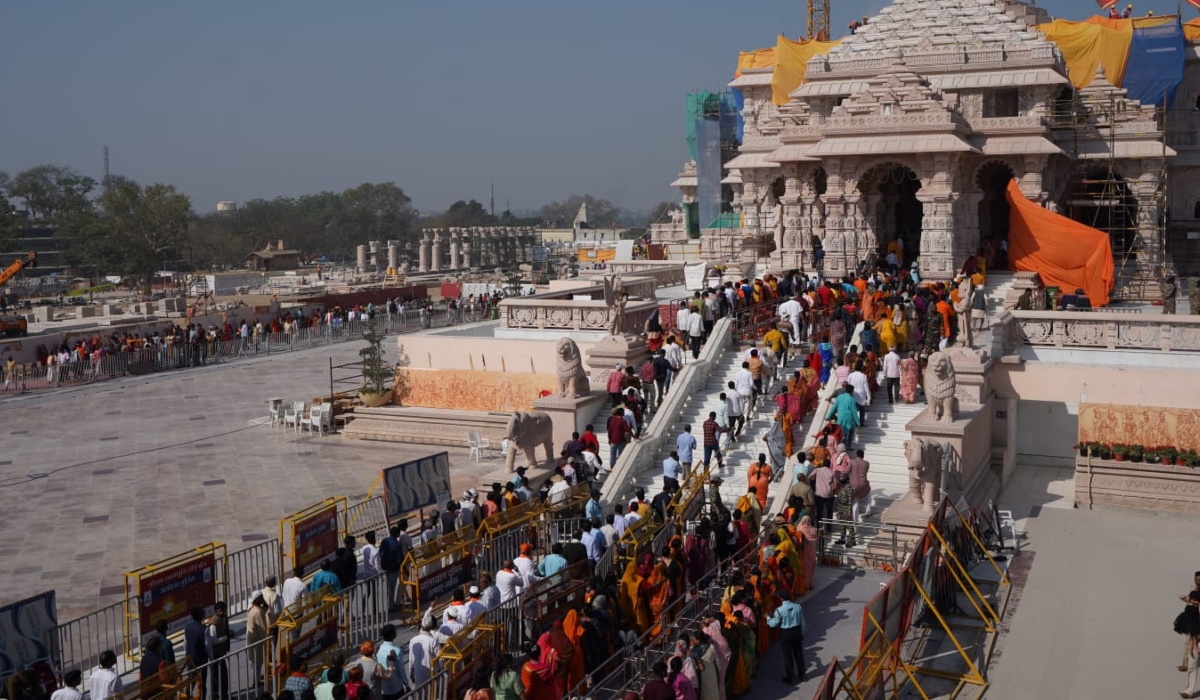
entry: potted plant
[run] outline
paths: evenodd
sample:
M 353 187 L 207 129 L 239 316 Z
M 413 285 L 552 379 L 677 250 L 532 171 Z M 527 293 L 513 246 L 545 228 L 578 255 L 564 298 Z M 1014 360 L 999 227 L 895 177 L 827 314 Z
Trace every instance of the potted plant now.
M 1129 460 L 1133 462 L 1143 462 L 1144 448 L 1140 445 L 1130 445 L 1129 447 L 1128 454 Z
M 1119 462 L 1124 461 L 1128 458 L 1130 451 L 1130 446 L 1122 443 L 1115 443 L 1111 446 L 1112 456 L 1114 460 Z
M 1200 467 L 1200 453 L 1198 453 L 1194 450 L 1187 450 L 1184 456 L 1184 465 L 1193 468 Z
M 1155 447 L 1145 447 L 1143 451 L 1143 459 L 1145 463 L 1152 464 L 1158 464 L 1160 461 L 1159 448 Z
M 1107 443 L 1095 443 L 1098 447 L 1101 460 L 1111 460 L 1113 457 L 1112 447 Z
M 1178 455 L 1178 451 L 1175 447 L 1167 446 L 1158 448 L 1156 451 L 1159 458 L 1163 464 L 1174 464 Z
M 359 399 L 366 407 L 377 407 L 385 405 L 391 401 L 392 393 L 387 383 L 394 375 L 394 369 L 386 364 L 384 360 L 385 352 L 382 346 L 384 336 L 376 332 L 373 318 L 366 322 L 361 336 L 367 345 L 359 350 L 363 386 L 359 391 Z
M 1180 449 L 1177 454 L 1175 462 L 1176 466 L 1188 466 L 1188 454 L 1195 455 L 1195 451 L 1190 449 Z

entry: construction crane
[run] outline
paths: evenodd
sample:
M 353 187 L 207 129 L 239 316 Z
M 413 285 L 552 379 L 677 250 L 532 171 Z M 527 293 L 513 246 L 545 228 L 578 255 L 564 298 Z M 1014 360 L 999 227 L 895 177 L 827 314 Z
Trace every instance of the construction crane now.
M 807 40 L 830 41 L 830 0 L 807 0 Z
M 25 268 L 35 268 L 37 265 L 37 253 L 31 250 L 25 258 L 18 258 L 0 274 L 0 286 L 2 286 Z

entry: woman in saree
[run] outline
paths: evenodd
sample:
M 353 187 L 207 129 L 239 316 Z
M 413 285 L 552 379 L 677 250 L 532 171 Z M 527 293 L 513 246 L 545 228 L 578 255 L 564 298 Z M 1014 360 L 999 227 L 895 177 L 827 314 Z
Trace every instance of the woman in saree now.
M 641 607 L 645 609 L 648 616 L 647 621 L 651 626 L 651 637 L 655 639 L 662 631 L 664 614 L 670 599 L 671 587 L 666 575 L 666 565 L 660 561 L 654 565 L 651 574 L 642 581 L 639 587 L 639 597 L 642 603 Z
M 710 549 L 708 537 L 698 532 L 687 534 L 685 548 L 686 568 L 689 583 L 694 586 L 703 578 L 706 572 Z
M 901 352 L 907 350 L 910 333 L 909 331 L 910 327 L 907 310 L 907 306 L 902 302 L 899 302 L 893 312 L 890 320 L 895 332 L 895 347 Z
M 791 593 L 798 596 L 804 593 L 808 587 L 808 577 L 796 543 L 788 529 L 785 525 L 778 523 L 776 533 L 779 539 L 779 544 L 776 551 L 776 556 L 780 558 L 781 564 L 785 563 L 794 575 L 788 587 Z
M 862 316 L 863 320 L 874 320 L 876 311 L 876 299 L 873 287 L 867 287 L 866 291 L 861 294 Z
M 571 645 L 572 653 L 569 660 L 560 652 L 560 664 L 566 667 L 566 674 L 556 673 L 556 679 L 562 675 L 566 676 L 567 684 L 560 697 L 564 697 L 584 680 L 585 672 L 585 661 L 581 641 L 584 631 L 580 621 L 578 612 L 572 609 L 567 613 L 561 624 L 564 635 Z
M 653 355 L 663 344 L 663 338 L 661 322 L 660 321 L 659 311 L 656 307 L 651 315 L 647 320 L 645 325 L 645 329 L 649 350 Z
M 582 662 L 582 657 L 576 653 L 575 645 L 571 641 L 564 628 L 564 621 L 556 620 L 553 624 L 551 630 L 543 634 L 537 641 L 537 645 L 540 650 L 539 662 L 544 666 L 551 668 L 556 691 L 560 698 L 574 686 L 570 684 L 570 669 L 576 657 Z
M 890 315 L 879 321 L 878 328 L 878 334 L 880 349 L 880 353 L 886 354 L 892 347 L 897 346 L 897 339 L 895 329 L 895 323 L 892 316 Z
M 734 654 L 729 670 L 730 675 L 727 681 L 727 689 L 733 695 L 740 695 L 749 689 L 757 670 L 757 642 L 754 630 L 744 617 L 742 610 L 734 610 L 727 627 Z
M 732 650 L 726 638 L 721 622 L 713 618 L 708 618 L 705 625 L 701 631 L 712 645 L 714 650 L 717 662 L 716 671 L 719 697 L 723 700 L 728 697 L 726 681 L 729 666 L 732 660 Z
M 900 372 L 900 396 L 903 401 L 910 404 L 915 403 L 919 379 L 919 365 L 915 357 L 915 353 L 910 353 L 901 361 Z
M 797 530 L 802 539 L 803 543 L 803 561 L 807 577 L 808 590 L 812 590 L 815 586 L 815 576 L 817 564 L 817 553 L 819 533 L 810 516 L 806 515 L 801 518 Z
M 700 678 L 697 661 L 690 655 L 691 643 L 691 636 L 687 633 L 682 633 L 676 643 L 674 657 L 682 659 L 682 667 L 681 672 L 691 683 L 693 688 L 698 691 L 700 686 Z
M 525 689 L 524 700 L 558 700 L 562 695 L 558 693 L 557 686 L 554 676 L 554 658 L 551 652 L 551 663 L 548 665 L 540 660 L 544 655 L 538 644 L 531 644 L 527 651 L 527 661 L 522 665 L 520 674 L 522 683 Z
M 878 373 L 880 360 L 878 355 L 873 350 L 869 350 L 864 354 L 863 365 L 863 370 L 868 379 L 869 390 L 873 394 L 879 390 L 878 378 Z
M 646 628 L 643 624 L 643 619 L 648 620 L 647 616 L 642 615 L 639 592 L 643 578 L 639 572 L 639 567 L 636 561 L 632 560 L 627 565 L 618 587 L 618 608 L 623 619 L 630 621 L 634 629 L 642 633 Z

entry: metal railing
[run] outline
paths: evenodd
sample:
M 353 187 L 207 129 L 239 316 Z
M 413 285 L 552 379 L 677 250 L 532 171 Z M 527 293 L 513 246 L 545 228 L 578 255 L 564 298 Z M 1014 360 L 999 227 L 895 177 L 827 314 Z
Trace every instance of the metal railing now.
M 183 338 L 176 342 L 173 337 L 155 347 L 101 352 L 97 357 L 80 358 L 75 353 L 71 362 L 52 365 L 30 363 L 18 364 L 10 375 L 0 366 L 0 393 L 24 393 L 67 386 L 77 386 L 124 377 L 217 364 L 311 348 L 320 345 L 359 340 L 368 322 L 356 320 L 339 324 L 324 324 L 300 328 L 287 332 L 270 333 L 243 339 L 239 337 L 198 340 L 190 342 Z M 374 320 L 378 332 L 388 335 L 413 332 L 427 328 L 454 325 L 444 310 L 436 310 L 432 316 L 414 320 L 415 312 L 409 310 L 407 319 L 397 312 L 390 321 L 385 314 L 378 314 Z M 166 319 L 163 326 L 173 325 L 173 320 Z
M 896 526 L 874 523 L 845 521 L 834 519 L 822 519 L 818 532 L 818 561 L 826 565 L 834 565 L 830 562 L 836 558 L 836 567 L 853 567 L 855 559 L 872 564 L 877 568 L 899 569 L 907 555 L 907 548 L 902 552 L 899 546 L 898 533 Z M 851 547 L 846 539 L 852 530 L 858 547 Z
M 442 670 L 425 683 L 415 688 L 405 695 L 401 696 L 400 700 L 448 700 L 451 677 L 448 671 Z
M 274 539 L 228 554 L 225 559 L 224 579 L 226 583 L 228 614 L 232 616 L 246 612 L 250 606 L 250 596 L 261 590 L 267 578 L 274 576 L 278 584 L 282 583 L 280 553 L 280 543 L 278 539 Z
M 186 670 L 180 675 L 174 690 L 182 697 L 196 698 L 209 697 L 234 698 L 241 700 L 252 700 L 264 691 L 274 694 L 281 688 L 280 677 L 270 672 L 268 662 L 273 660 L 273 637 L 268 637 L 252 644 L 233 651 L 220 658 L 211 660 L 205 664 Z M 158 697 L 175 697 L 171 694 Z
M 339 642 L 342 649 L 355 649 L 365 640 L 375 640 L 383 626 L 390 621 L 388 608 L 387 575 L 380 573 L 370 578 L 359 581 L 342 592 L 342 637 Z
M 55 631 L 58 649 L 58 662 L 62 670 L 78 669 L 83 672 L 83 688 L 87 686 L 93 668 L 97 666 L 100 654 L 104 651 L 113 650 L 121 660 L 126 649 L 126 610 L 135 607 L 138 603 L 136 596 L 126 600 L 115 603 L 78 618 L 58 624 Z

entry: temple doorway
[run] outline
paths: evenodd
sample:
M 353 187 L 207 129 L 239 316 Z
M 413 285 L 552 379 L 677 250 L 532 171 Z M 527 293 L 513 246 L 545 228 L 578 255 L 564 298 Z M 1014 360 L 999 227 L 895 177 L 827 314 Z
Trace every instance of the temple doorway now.
M 1069 218 L 1109 234 L 1114 258 L 1123 262 L 1134 255 L 1137 238 L 1137 203 L 1128 184 L 1121 175 L 1106 167 L 1095 167 L 1076 175 L 1073 181 L 1071 198 L 1068 203 Z
M 877 197 L 873 203 L 869 199 L 869 210 L 874 212 L 873 228 L 877 233 L 877 250 L 880 262 L 884 261 L 893 241 L 898 242 L 901 250 L 900 265 L 907 266 L 919 255 L 923 213 L 923 206 L 916 195 L 921 188 L 921 182 L 916 173 L 909 168 L 895 163 L 885 163 L 872 168 L 859 180 L 859 188 L 867 198 Z
M 986 164 L 977 173 L 976 184 L 983 195 L 978 207 L 979 244 L 988 254 L 989 266 L 1003 269 L 1008 267 L 1007 256 L 1001 253 L 1001 241 L 1007 241 L 1009 227 L 1010 207 L 1006 195 L 1007 186 L 1014 176 L 1012 169 L 1004 163 L 999 161 Z

